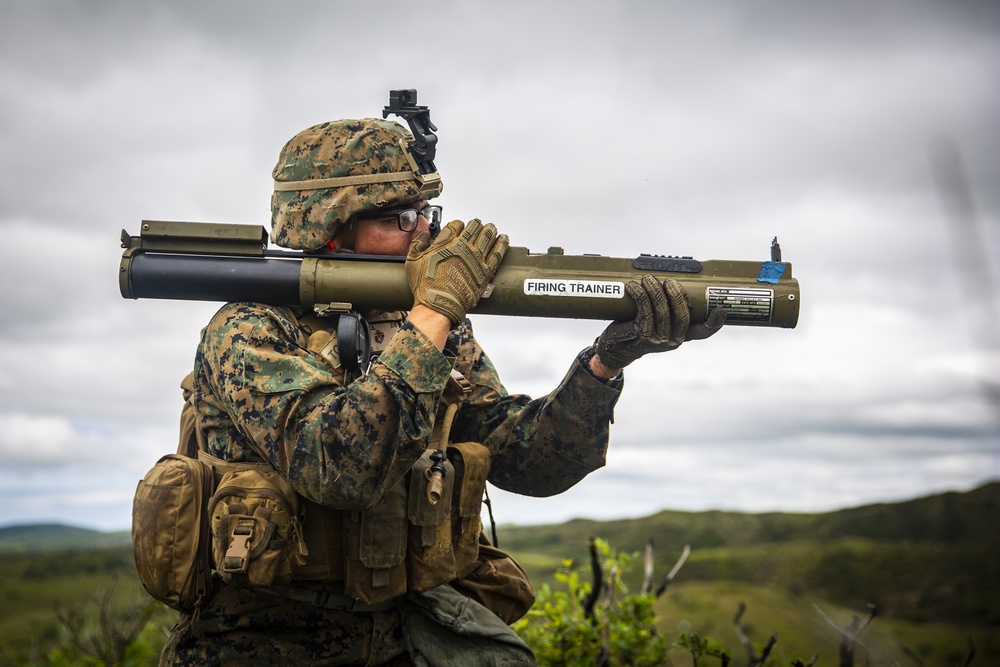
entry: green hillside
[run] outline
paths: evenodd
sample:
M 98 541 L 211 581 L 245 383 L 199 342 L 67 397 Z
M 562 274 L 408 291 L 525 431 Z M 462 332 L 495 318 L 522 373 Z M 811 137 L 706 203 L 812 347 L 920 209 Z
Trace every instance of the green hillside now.
M 967 493 L 948 493 L 896 504 L 880 504 L 822 514 L 703 512 L 664 511 L 645 518 L 600 522 L 580 519 L 552 526 L 504 526 L 499 531 L 501 547 L 515 554 L 535 580 L 547 579 L 565 557 L 585 563 L 587 536 L 596 535 L 623 552 L 641 552 L 650 538 L 655 544 L 655 571 L 664 576 L 688 544 L 693 553 L 677 579 L 686 582 L 731 581 L 772 587 L 799 595 L 813 595 L 860 610 L 868 601 L 877 604 L 882 615 L 910 621 L 931 621 L 1000 627 L 1000 546 L 995 521 L 1000 512 L 1000 483 L 992 483 Z
M 500 546 L 518 558 L 538 587 L 549 582 L 565 558 L 582 565 L 587 562 L 587 539 L 591 534 L 607 541 L 620 552 L 642 552 L 649 538 L 655 542 L 655 577 L 665 576 L 687 544 L 693 552 L 669 589 L 656 603 L 661 634 L 676 638 L 679 623 L 688 622 L 692 630 L 722 641 L 734 656 L 734 665 L 745 664 L 744 652 L 734 633 L 731 620 L 740 602 L 746 602 L 745 631 L 759 645 L 774 632 L 780 633 L 772 664 L 782 665 L 820 653 L 820 665 L 837 665 L 838 630 L 854 615 L 864 616 L 868 602 L 877 605 L 878 616 L 864 635 L 864 659 L 856 664 L 918 665 L 902 647 L 928 665 L 963 665 L 970 637 L 978 650 L 972 666 L 1000 664 L 1000 548 L 995 525 L 1000 507 L 1000 482 L 965 493 L 948 493 L 901 503 L 873 505 L 819 514 L 663 511 L 645 518 L 600 522 L 581 519 L 550 526 L 500 526 Z M 143 598 L 132 564 L 128 532 L 108 533 L 58 525 L 0 527 L 0 664 L 22 664 L 57 640 L 60 626 L 54 609 L 74 607 L 89 602 L 117 576 L 116 603 L 124 608 Z M 165 608 L 154 618 L 169 627 L 176 615 Z M 634 568 L 631 586 L 637 590 L 642 567 Z
M 588 564 L 587 537 L 593 535 L 607 541 L 619 551 L 642 554 L 649 539 L 654 543 L 656 581 L 667 575 L 687 544 L 692 554 L 656 607 L 663 636 L 676 636 L 679 623 L 687 621 L 694 632 L 720 640 L 734 657 L 734 664 L 746 664 L 745 654 L 731 623 L 741 601 L 747 606 L 743 629 L 760 646 L 775 632 L 779 633 L 772 664 L 789 665 L 796 657 L 805 663 L 818 652 L 821 665 L 838 665 L 839 631 L 855 616 L 865 617 L 868 603 L 876 604 L 877 614 L 858 647 L 859 665 L 962 665 L 968 655 L 970 639 L 977 650 L 972 666 L 1000 664 L 1000 552 L 996 518 L 1000 509 L 1000 484 L 993 483 L 966 493 L 948 493 L 895 504 L 879 504 L 820 514 L 664 511 L 648 517 L 614 521 L 575 520 L 560 525 L 499 527 L 500 546 L 517 557 L 535 582 L 549 582 L 564 559 L 572 559 L 576 567 Z M 632 589 L 637 591 L 642 573 L 641 558 L 629 578 Z
M 615 544 L 629 543 L 640 549 L 651 535 L 664 544 L 690 544 L 692 548 L 738 547 L 748 545 L 797 541 L 817 541 L 850 537 L 897 542 L 938 542 L 952 544 L 998 544 L 996 517 L 1000 509 L 1000 482 L 994 482 L 965 493 L 951 492 L 899 503 L 870 505 L 826 513 L 770 513 L 752 514 L 718 511 L 694 512 L 664 511 L 642 518 L 607 521 L 577 519 L 559 525 L 539 526 L 502 526 L 503 542 L 509 546 L 527 543 L 544 552 L 559 548 L 568 536 L 589 533 L 596 529 Z
M 129 531 L 112 532 L 110 533 L 59 524 L 29 524 L 4 527 L 0 528 L 0 554 L 15 552 L 26 553 L 65 550 L 108 548 L 131 545 L 131 537 Z

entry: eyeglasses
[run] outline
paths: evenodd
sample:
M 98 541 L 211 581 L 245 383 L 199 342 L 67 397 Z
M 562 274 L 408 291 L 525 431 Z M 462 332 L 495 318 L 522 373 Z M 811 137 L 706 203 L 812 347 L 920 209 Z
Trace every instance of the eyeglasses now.
M 439 229 L 442 218 L 442 206 L 428 205 L 419 210 L 412 208 L 408 208 L 372 216 L 370 217 L 375 219 L 388 218 L 395 218 L 400 230 L 406 232 L 412 232 L 418 227 L 418 217 L 423 216 L 428 222 L 431 230 L 435 230 Z

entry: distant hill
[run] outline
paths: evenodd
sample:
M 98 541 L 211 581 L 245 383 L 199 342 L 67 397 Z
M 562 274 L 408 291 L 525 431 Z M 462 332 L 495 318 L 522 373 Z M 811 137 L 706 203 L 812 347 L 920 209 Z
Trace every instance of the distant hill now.
M 888 541 L 997 544 L 1000 534 L 997 529 L 997 518 L 1000 514 L 1000 482 L 994 482 L 965 493 L 949 492 L 903 502 L 875 504 L 825 513 L 762 513 L 754 514 L 724 511 L 684 512 L 666 510 L 644 518 L 603 521 L 577 519 L 558 525 L 534 526 L 502 526 L 501 540 L 508 546 L 548 535 L 549 539 L 541 541 L 553 545 L 562 541 L 562 536 L 595 530 L 601 536 L 615 543 L 629 544 L 631 548 L 642 548 L 648 538 L 655 538 L 657 544 L 689 545 L 693 548 L 733 547 L 807 540 L 827 540 L 851 537 Z
M 867 601 L 879 604 L 880 613 L 913 621 L 933 620 L 1000 626 L 1000 537 L 996 517 L 1000 515 L 1000 483 L 991 483 L 966 493 L 946 493 L 899 503 L 872 505 L 820 514 L 663 511 L 645 518 L 610 521 L 574 520 L 560 525 L 499 527 L 500 546 L 514 555 L 534 579 L 549 578 L 565 558 L 580 564 L 588 562 L 586 540 L 590 534 L 605 540 L 620 552 L 642 552 L 650 539 L 655 543 L 655 571 L 660 577 L 670 570 L 685 545 L 691 545 L 692 555 L 678 576 L 677 581 L 725 581 L 767 586 L 797 595 L 813 595 L 861 609 Z
M 0 553 L 29 553 L 53 551 L 81 550 L 127 546 L 131 544 L 130 531 L 104 532 L 60 524 L 27 524 L 0 527 Z

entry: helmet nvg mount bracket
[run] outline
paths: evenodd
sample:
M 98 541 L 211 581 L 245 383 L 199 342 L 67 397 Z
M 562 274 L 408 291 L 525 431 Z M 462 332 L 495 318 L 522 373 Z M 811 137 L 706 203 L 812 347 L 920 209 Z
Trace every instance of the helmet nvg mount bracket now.
M 431 174 L 437 171 L 433 163 L 436 152 L 436 146 L 438 138 L 434 133 L 438 128 L 431 122 L 429 108 L 425 105 L 417 105 L 417 91 L 413 89 L 390 90 L 389 97 L 389 104 L 383 108 L 382 118 L 386 119 L 390 114 L 397 115 L 406 121 L 413 136 L 413 142 L 409 144 L 408 153 L 412 157 L 415 163 L 415 172 L 419 175 Z

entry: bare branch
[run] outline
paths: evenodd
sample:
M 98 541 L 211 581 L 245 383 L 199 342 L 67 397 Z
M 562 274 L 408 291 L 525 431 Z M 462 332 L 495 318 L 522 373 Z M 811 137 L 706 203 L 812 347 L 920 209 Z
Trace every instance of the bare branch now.
M 840 667 L 852 667 L 854 660 L 854 648 L 861 646 L 866 652 L 870 661 L 874 656 L 882 660 L 889 660 L 885 655 L 880 655 L 879 651 L 861 641 L 860 635 L 876 615 L 877 609 L 876 605 L 870 603 L 866 605 L 869 611 L 867 618 L 862 622 L 858 616 L 853 616 L 851 622 L 842 627 L 828 617 L 818 605 L 813 605 L 816 610 L 825 621 L 840 634 Z
M 853 667 L 854 661 L 854 649 L 857 636 L 857 632 L 860 621 L 858 616 L 854 615 L 848 625 L 843 628 L 839 647 L 840 655 L 840 667 Z
M 968 644 L 969 650 L 964 666 L 968 667 L 971 663 L 976 654 L 976 647 L 973 638 L 970 636 L 968 639 Z
M 741 601 L 737 612 L 733 619 L 733 623 L 734 629 L 740 641 L 746 649 L 748 658 L 748 667 L 758 667 L 763 665 L 776 644 L 778 637 L 778 633 L 773 633 L 766 644 L 762 649 L 760 656 L 757 656 L 752 642 L 742 629 L 742 618 L 746 610 L 746 604 Z
M 755 652 L 752 643 L 742 629 L 741 621 L 746 609 L 745 603 L 741 601 L 739 604 L 738 610 L 732 621 L 735 632 L 739 640 L 746 650 L 748 657 L 748 665 L 755 665 Z
M 92 657 L 107 665 L 120 664 L 128 647 L 140 634 L 153 612 L 153 608 L 146 604 L 145 600 L 136 601 L 127 609 L 116 611 L 114 604 L 114 592 L 119 578 L 114 574 L 107 585 L 92 600 L 98 604 L 97 627 L 92 627 L 84 613 L 83 605 L 64 607 L 58 602 L 55 606 L 55 612 L 58 620 L 67 631 L 74 650 L 82 656 Z
M 640 590 L 640 595 L 648 595 L 652 590 L 654 545 L 653 538 L 649 538 L 646 545 L 645 552 L 645 561 L 644 578 Z
M 610 659 L 610 645 L 611 623 L 607 621 L 603 626 L 601 633 L 601 650 L 596 663 L 596 667 L 607 667 Z
M 918 657 L 910 648 L 904 645 L 901 645 L 901 650 L 905 656 L 912 660 L 920 667 L 924 666 L 924 661 Z
M 840 667 L 853 667 L 855 646 L 859 641 L 860 635 L 874 617 L 876 613 L 876 605 L 869 603 L 867 605 L 869 612 L 868 617 L 863 621 L 857 616 L 853 616 L 850 622 L 842 631 L 842 636 L 840 644 Z
M 667 580 L 672 580 L 683 566 L 691 553 L 690 545 L 685 545 L 681 555 L 667 576 Z
M 858 629 L 857 633 L 858 637 L 868 625 L 872 621 L 876 615 L 877 611 L 877 606 L 871 603 L 867 603 L 867 608 L 869 609 L 869 613 L 867 617 Z
M 603 583 L 603 578 L 601 565 L 597 553 L 596 545 L 594 535 L 588 536 L 588 547 L 590 555 L 593 582 L 591 590 L 587 596 L 584 603 L 584 614 L 585 618 L 591 619 L 592 623 L 596 621 L 594 617 L 594 607 L 600 594 Z
M 763 665 L 776 644 L 778 637 L 777 631 L 770 636 L 767 644 L 762 648 L 761 654 L 756 664 Z
M 691 551 L 690 545 L 685 545 L 685 546 L 680 557 L 666 577 L 656 590 L 654 595 L 657 599 L 665 592 L 690 555 Z
M 617 565 L 612 565 L 609 571 L 609 576 L 608 581 L 605 585 L 606 597 L 604 606 L 608 610 L 614 602 L 615 584 L 618 573 Z

